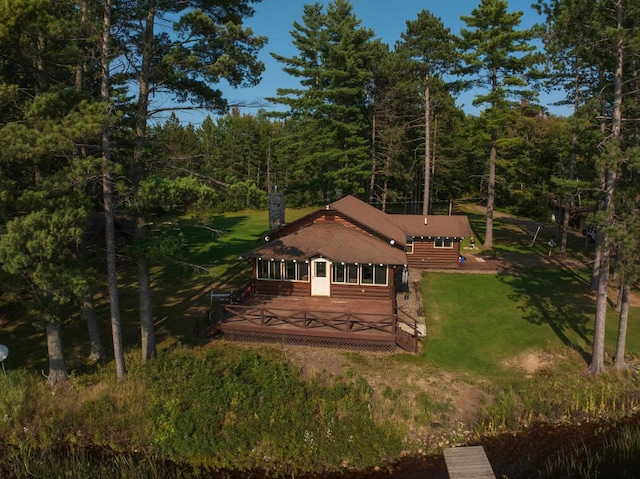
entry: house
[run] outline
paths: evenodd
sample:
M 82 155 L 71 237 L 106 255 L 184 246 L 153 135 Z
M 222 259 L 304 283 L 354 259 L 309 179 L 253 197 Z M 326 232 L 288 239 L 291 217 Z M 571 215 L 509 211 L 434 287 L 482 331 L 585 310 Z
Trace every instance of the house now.
M 253 265 L 253 280 L 240 305 L 226 306 L 227 315 L 219 326 L 224 335 L 232 339 L 287 342 L 384 350 L 393 350 L 397 344 L 408 349 L 416 350 L 419 329 L 416 320 L 398 310 L 395 299 L 396 291 L 406 281 L 408 268 L 431 269 L 455 269 L 459 267 L 460 241 L 472 234 L 467 216 L 407 215 L 387 214 L 351 196 L 346 196 L 300 219 L 268 233 L 261 245 L 242 255 Z

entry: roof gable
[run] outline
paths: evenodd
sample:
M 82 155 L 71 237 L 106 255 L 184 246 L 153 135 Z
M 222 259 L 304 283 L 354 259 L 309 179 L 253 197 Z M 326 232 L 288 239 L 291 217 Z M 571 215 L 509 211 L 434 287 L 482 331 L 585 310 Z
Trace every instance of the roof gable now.
M 390 215 L 350 195 L 328 205 L 326 209 L 332 209 L 347 217 L 356 223 L 365 227 L 390 240 L 392 239 L 401 245 L 405 245 L 406 241 L 406 233 L 395 222 L 391 220 Z

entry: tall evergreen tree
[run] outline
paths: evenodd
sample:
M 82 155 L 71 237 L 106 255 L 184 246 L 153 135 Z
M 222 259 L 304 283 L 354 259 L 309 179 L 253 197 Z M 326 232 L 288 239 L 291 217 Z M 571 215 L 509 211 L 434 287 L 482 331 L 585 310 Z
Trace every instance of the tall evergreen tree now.
M 592 0 L 538 0 L 536 7 L 539 13 L 544 14 L 548 20 L 544 25 L 543 38 L 548 68 L 548 83 L 552 89 L 564 91 L 566 96 L 562 103 L 572 105 L 573 109 L 570 139 L 569 164 L 557 181 L 564 193 L 564 208 L 560 244 L 560 257 L 566 256 L 567 237 L 571 210 L 582 184 L 575 182 L 578 156 L 582 148 L 579 143 L 585 139 L 579 137 L 586 124 L 580 114 L 580 108 L 594 96 L 594 87 L 597 82 L 597 71 L 592 60 L 591 46 L 596 36 L 590 19 L 593 18 L 596 5 Z
M 92 274 L 77 253 L 91 213 L 91 202 L 87 192 L 87 184 L 96 170 L 92 158 L 80 153 L 88 146 L 83 139 L 97 138 L 103 116 L 103 110 L 86 91 L 75 88 L 74 68 L 85 60 L 76 46 L 79 14 L 72 3 L 32 1 L 28 0 L 0 10 L 0 50 L 4 53 L 0 62 L 0 144 L 3 160 L 0 164 L 0 262 L 4 271 L 12 275 L 16 285 L 23 285 L 22 292 L 39 314 L 46 332 L 49 357 L 48 384 L 54 384 L 67 378 L 61 327 L 66 319 L 80 308 L 80 304 L 89 291 L 87 275 Z
M 102 125 L 101 136 L 102 164 L 102 196 L 104 209 L 107 277 L 110 307 L 110 318 L 114 356 L 116 367 L 116 375 L 118 379 L 124 378 L 127 374 L 124 354 L 119 297 L 117 282 L 117 272 L 115 235 L 114 188 L 112 179 L 111 134 L 111 118 L 107 117 Z M 100 58 L 100 94 L 104 104 L 111 104 L 111 82 L 110 67 L 112 59 L 111 45 L 112 11 L 112 0 L 105 0 L 103 5 L 102 26 L 99 46 Z
M 344 194 L 364 192 L 370 168 L 370 135 L 369 118 L 370 100 L 368 89 L 373 78 L 372 65 L 377 51 L 371 30 L 360 26 L 361 21 L 355 17 L 351 3 L 347 0 L 336 0 L 328 5 L 326 14 L 319 4 L 305 6 L 302 24 L 295 22 L 292 35 L 299 55 L 289 58 L 274 54 L 274 58 L 285 64 L 284 71 L 300 79 L 301 89 L 278 89 L 278 97 L 274 101 L 289 107 L 287 114 L 298 126 L 294 144 L 304 145 L 304 155 L 299 161 L 299 176 L 313 174 L 306 180 L 318 195 L 317 199 L 333 195 L 335 190 L 342 190 Z
M 508 2 L 504 0 L 481 0 L 479 6 L 472 11 L 471 15 L 461 17 L 467 26 L 461 30 L 460 49 L 463 66 L 461 71 L 466 77 L 466 86 L 479 88 L 485 92 L 476 95 L 473 105 L 488 105 L 484 112 L 490 136 L 489 169 L 487 188 L 487 200 L 486 229 L 484 245 L 489 248 L 493 246 L 493 219 L 496 185 L 496 162 L 499 144 L 506 126 L 509 122 L 509 114 L 514 102 L 530 101 L 536 98 L 536 94 L 530 87 L 530 80 L 535 67 L 540 60 L 540 55 L 535 53 L 535 48 L 531 43 L 536 31 L 529 29 L 519 29 L 523 11 L 508 12 Z
M 188 4 L 158 0 L 146 0 L 141 7 L 139 2 L 122 2 L 121 19 L 127 26 L 121 43 L 132 46 L 129 52 L 134 59 L 132 71 L 125 72 L 122 78 L 136 81 L 138 87 L 134 117 L 135 131 L 130 177 L 133 188 L 131 213 L 136 217 L 136 235 L 139 240 L 136 257 L 140 308 L 142 355 L 143 362 L 156 355 L 149 259 L 142 246 L 149 243 L 146 238 L 148 231 L 146 225 L 150 211 L 142 211 L 141 206 L 146 200 L 137 201 L 141 182 L 145 180 L 148 168 L 147 123 L 154 112 L 150 104 L 151 91 L 169 93 L 179 102 L 189 101 L 193 106 L 224 112 L 226 102 L 216 84 L 223 78 L 232 86 L 243 85 L 248 86 L 256 84 L 264 67 L 256 58 L 257 51 L 265 42 L 264 37 L 254 37 L 252 30 L 242 27 L 243 18 L 253 16 L 252 4 L 261 0 L 236 0 L 232 2 L 220 2 L 216 0 L 199 0 Z M 174 32 L 172 36 L 155 32 L 156 17 L 173 18 Z
M 407 29 L 402 35 L 402 41 L 397 48 L 405 49 L 414 62 L 415 68 L 412 73 L 422 80 L 423 94 L 422 98 L 424 115 L 423 119 L 424 129 L 424 172 L 423 215 L 431 214 L 431 192 L 432 149 L 433 145 L 432 134 L 432 123 L 433 119 L 432 106 L 432 89 L 431 85 L 434 77 L 438 79 L 449 73 L 456 62 L 457 55 L 454 38 L 449 29 L 445 27 L 440 19 L 427 10 L 422 10 L 416 20 L 406 22 Z

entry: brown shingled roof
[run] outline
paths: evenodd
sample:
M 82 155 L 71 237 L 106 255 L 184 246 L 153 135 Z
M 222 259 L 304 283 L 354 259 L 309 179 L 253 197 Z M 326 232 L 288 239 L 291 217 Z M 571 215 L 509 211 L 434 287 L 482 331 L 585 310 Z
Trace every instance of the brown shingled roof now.
M 333 209 L 389 239 L 394 239 L 397 244 L 405 245 L 407 236 L 434 237 L 469 237 L 473 235 L 467 216 L 461 215 L 448 216 L 444 215 L 412 215 L 388 214 L 352 196 L 347 196 L 329 205 Z
M 321 256 L 336 262 L 361 263 L 375 263 L 396 265 L 406 263 L 406 257 L 403 249 L 380 240 L 370 235 L 363 233 L 339 223 L 329 222 L 320 222 L 268 242 L 243 255 L 247 258 L 270 258 L 282 260 L 302 260 L 317 256 Z
M 390 220 L 390 215 L 350 195 L 349 195 L 327 206 L 350 218 L 356 222 L 374 231 L 390 240 L 392 239 L 397 243 L 404 246 L 406 243 L 406 233 L 394 222 Z
M 449 216 L 443 215 L 429 215 L 425 216 L 419 215 L 388 215 L 390 220 L 392 221 L 408 235 L 416 237 L 441 237 L 462 238 L 474 236 L 467 216 L 461 215 L 453 215 Z

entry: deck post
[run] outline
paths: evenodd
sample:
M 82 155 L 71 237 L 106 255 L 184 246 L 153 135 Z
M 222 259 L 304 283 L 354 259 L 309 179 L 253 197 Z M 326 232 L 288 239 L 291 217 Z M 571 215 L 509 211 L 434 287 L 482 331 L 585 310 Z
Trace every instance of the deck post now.
M 264 326 L 265 311 L 264 308 L 261 308 L 260 311 L 260 325 L 263 326 Z

